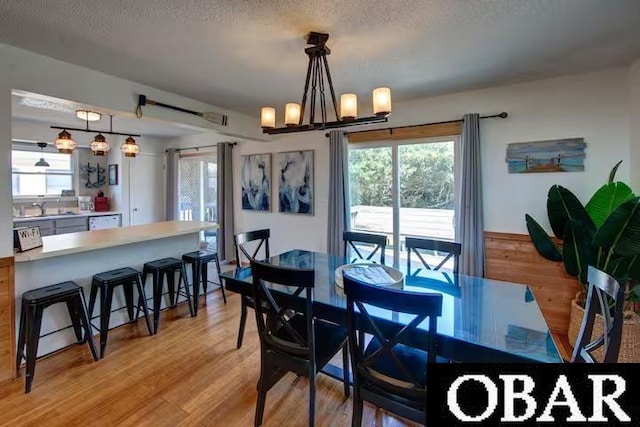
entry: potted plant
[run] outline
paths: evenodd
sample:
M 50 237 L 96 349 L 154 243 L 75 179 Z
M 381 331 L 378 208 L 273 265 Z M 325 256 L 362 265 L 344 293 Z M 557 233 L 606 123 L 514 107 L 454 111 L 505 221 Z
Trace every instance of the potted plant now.
M 581 324 L 587 288 L 587 269 L 590 264 L 613 276 L 622 284 L 627 287 L 627 304 L 621 352 L 621 359 L 634 359 L 629 361 L 640 361 L 640 324 L 638 316 L 633 311 L 634 303 L 640 301 L 640 236 L 640 197 L 636 196 L 627 184 L 613 181 L 621 160 L 612 169 L 607 183 L 598 189 L 585 206 L 578 199 L 570 190 L 558 185 L 552 186 L 548 192 L 547 203 L 548 217 L 554 236 L 562 242 L 559 246 L 531 216 L 525 215 L 528 232 L 537 251 L 546 259 L 563 263 L 567 273 L 576 277 L 580 285 L 580 290 L 572 304 L 571 320 L 569 330 L 569 342 L 574 345 Z M 602 322 L 597 320 L 594 330 L 594 337 L 602 333 Z

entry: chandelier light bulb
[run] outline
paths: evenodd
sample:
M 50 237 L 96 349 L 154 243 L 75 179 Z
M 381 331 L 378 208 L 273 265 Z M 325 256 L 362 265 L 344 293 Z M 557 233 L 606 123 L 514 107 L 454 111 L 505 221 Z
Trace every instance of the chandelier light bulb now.
M 109 151 L 110 147 L 105 138 L 102 134 L 98 134 L 90 145 L 90 148 L 95 156 L 104 156 Z
M 276 113 L 275 108 L 271 107 L 262 107 L 261 112 L 261 128 L 275 128 Z
M 350 93 L 345 94 L 341 95 L 340 102 L 340 120 L 353 120 L 357 118 L 357 98 L 356 94 Z
M 140 147 L 137 145 L 135 140 L 130 136 L 129 136 L 121 146 L 121 150 L 125 156 L 126 157 L 135 158 L 136 156 L 140 151 Z
M 373 111 L 376 116 L 383 115 L 387 115 L 391 113 L 391 98 L 390 89 L 387 87 L 381 87 L 373 90 Z
M 285 126 L 298 126 L 300 123 L 300 104 L 296 103 L 287 103 L 285 106 Z

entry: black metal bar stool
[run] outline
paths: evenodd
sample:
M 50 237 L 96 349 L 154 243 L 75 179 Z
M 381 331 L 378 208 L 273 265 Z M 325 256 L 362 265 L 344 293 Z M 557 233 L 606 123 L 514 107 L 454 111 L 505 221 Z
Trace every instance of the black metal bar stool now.
M 119 286 L 123 287 L 130 322 L 137 321 L 137 314 L 134 318 L 133 291 L 134 284 L 137 288 L 138 292 L 138 311 L 141 304 L 146 323 L 150 335 L 154 335 L 153 334 L 148 314 L 148 308 L 146 302 L 146 297 L 139 272 L 132 268 L 123 268 L 100 273 L 93 276 L 89 307 L 89 316 L 92 317 L 98 290 L 100 291 L 100 336 L 100 358 L 103 358 L 106 348 L 113 295 L 113 291 L 115 287 Z
M 167 286 L 169 291 L 170 299 L 170 303 L 172 307 L 176 307 L 178 297 L 182 295 L 186 297 L 191 317 L 194 317 L 194 311 L 192 305 L 185 267 L 181 260 L 174 258 L 165 258 L 145 263 L 143 267 L 142 280 L 144 286 L 149 274 L 152 274 L 153 299 L 154 325 L 154 334 L 157 334 L 163 290 L 164 278 L 166 277 Z M 175 272 L 179 273 L 177 293 L 175 287 Z M 184 295 L 181 291 L 181 287 L 184 282 Z
M 194 314 L 197 316 L 199 294 L 201 282 L 206 295 L 208 282 L 208 272 L 207 268 L 210 261 L 215 261 L 218 277 L 221 272 L 218 256 L 216 252 L 205 250 L 200 250 L 184 254 L 182 258 L 183 263 L 191 265 L 193 286 L 193 302 Z M 226 305 L 226 297 L 222 283 L 210 282 L 219 286 L 222 292 L 223 300 Z
M 88 342 L 94 361 L 98 359 L 92 336 L 89 320 L 87 316 L 82 288 L 72 281 L 65 282 L 36 289 L 23 293 L 22 298 L 22 309 L 20 319 L 16 360 L 16 372 L 18 373 L 24 355 L 23 351 L 26 343 L 26 376 L 25 393 L 30 393 L 34 377 L 36 360 L 43 314 L 44 309 L 56 303 L 66 303 L 78 343 Z

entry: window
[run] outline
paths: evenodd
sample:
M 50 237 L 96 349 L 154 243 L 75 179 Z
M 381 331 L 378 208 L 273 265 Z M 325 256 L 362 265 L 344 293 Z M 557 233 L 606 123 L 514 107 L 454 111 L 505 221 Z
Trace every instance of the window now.
M 381 142 L 372 144 L 351 144 L 349 152 L 349 170 L 351 209 L 351 230 L 387 234 L 389 244 L 385 258 L 395 266 L 406 264 L 405 237 L 410 236 L 454 241 L 455 237 L 456 157 L 458 142 L 457 138 L 444 138 L 416 141 Z M 430 257 L 439 258 L 438 254 L 428 254 L 426 260 Z
M 20 150 L 14 149 L 12 152 L 12 189 L 14 197 L 56 196 L 60 196 L 62 190 L 70 190 L 74 189 L 74 164 L 73 155 L 54 152 L 47 152 Z M 33 165 L 42 157 L 49 163 L 50 167 L 39 167 Z
M 210 154 L 188 154 L 180 155 L 179 164 L 179 192 L 178 196 L 179 204 L 180 220 L 193 220 L 217 222 L 217 160 L 216 153 Z M 204 237 L 210 247 L 216 248 L 216 232 L 205 232 Z

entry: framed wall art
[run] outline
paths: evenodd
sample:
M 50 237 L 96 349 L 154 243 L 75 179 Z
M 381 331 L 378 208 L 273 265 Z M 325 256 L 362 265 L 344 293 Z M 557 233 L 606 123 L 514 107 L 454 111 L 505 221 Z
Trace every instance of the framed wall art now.
M 242 210 L 262 211 L 271 212 L 271 197 L 270 199 L 271 189 L 271 153 L 261 154 L 246 155 L 242 156 L 242 168 L 241 172 L 242 192 Z
M 276 154 L 276 161 L 279 182 L 278 193 L 279 212 L 314 215 L 314 150 L 300 151 L 282 152 Z

